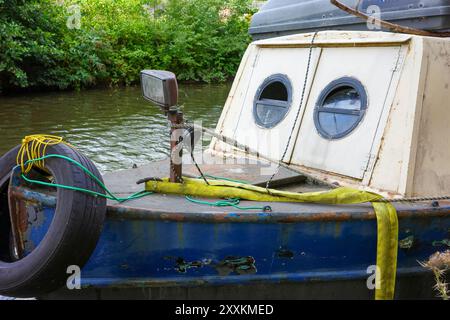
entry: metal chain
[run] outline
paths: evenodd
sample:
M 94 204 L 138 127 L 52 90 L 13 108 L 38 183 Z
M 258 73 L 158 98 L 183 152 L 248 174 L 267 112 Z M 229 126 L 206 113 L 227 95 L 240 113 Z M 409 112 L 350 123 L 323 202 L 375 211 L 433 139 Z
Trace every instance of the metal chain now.
M 389 199 L 381 199 L 377 201 L 373 201 L 376 202 L 390 202 L 394 203 L 403 202 L 416 202 L 435 201 L 450 200 L 450 196 L 431 196 L 429 197 L 413 197 L 409 198 Z
M 300 102 L 296 115 L 291 131 L 289 136 L 282 156 L 280 159 L 282 162 L 287 153 L 291 139 L 295 129 L 295 127 L 299 118 L 302 107 L 304 100 L 310 69 L 312 55 L 314 42 L 318 32 L 315 32 L 312 38 L 310 47 L 309 48 L 309 52 L 306 70 L 305 75 L 304 82 L 302 90 Z M 269 190 L 269 186 L 273 179 L 278 173 L 280 168 L 279 163 L 275 171 L 267 182 L 266 185 L 266 189 Z

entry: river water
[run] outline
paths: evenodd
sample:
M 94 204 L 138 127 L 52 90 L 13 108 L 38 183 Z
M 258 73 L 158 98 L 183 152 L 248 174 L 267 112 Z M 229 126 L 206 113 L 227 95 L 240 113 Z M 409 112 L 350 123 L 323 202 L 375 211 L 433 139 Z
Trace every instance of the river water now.
M 102 172 L 123 169 L 166 157 L 168 153 L 169 134 L 166 118 L 159 108 L 150 104 L 143 99 L 139 87 L 67 92 L 46 93 L 9 97 L 0 97 L 0 156 L 19 143 L 24 136 L 32 134 L 51 134 L 61 136 L 92 159 Z M 209 85 L 187 84 L 180 86 L 179 101 L 187 119 L 201 120 L 205 127 L 214 127 L 218 120 L 230 88 L 230 84 Z
M 131 168 L 134 163 L 138 165 L 168 156 L 169 137 L 167 119 L 158 107 L 151 105 L 142 98 L 139 86 L 123 88 L 72 92 L 60 92 L 33 94 L 11 97 L 0 97 L 0 156 L 19 143 L 24 136 L 32 134 L 49 134 L 62 136 L 93 160 L 100 170 L 104 172 L 120 169 Z M 230 84 L 209 85 L 189 84 L 180 84 L 179 101 L 187 119 L 202 121 L 203 126 L 214 127 L 218 120 L 230 88 Z M 0 300 L 10 299 L 0 296 Z

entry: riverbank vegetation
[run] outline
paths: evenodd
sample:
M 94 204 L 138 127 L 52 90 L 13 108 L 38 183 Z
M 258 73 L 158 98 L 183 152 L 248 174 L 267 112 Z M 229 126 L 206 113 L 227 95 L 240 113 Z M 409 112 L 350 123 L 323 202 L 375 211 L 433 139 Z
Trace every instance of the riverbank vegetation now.
M 74 89 L 105 85 L 129 85 L 137 83 L 140 70 L 147 68 L 171 70 L 177 74 L 179 80 L 213 82 L 225 81 L 234 75 L 244 51 L 250 40 L 247 31 L 250 18 L 255 11 L 250 0 L 47 0 L 0 0 L 0 91 L 6 92 L 26 88 Z

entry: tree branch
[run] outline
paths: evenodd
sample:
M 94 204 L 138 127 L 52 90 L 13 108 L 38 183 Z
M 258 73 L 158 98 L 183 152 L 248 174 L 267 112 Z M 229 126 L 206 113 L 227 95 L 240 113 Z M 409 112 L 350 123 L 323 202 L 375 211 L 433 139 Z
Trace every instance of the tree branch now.
M 351 8 L 337 0 L 330 0 L 331 3 L 340 9 L 350 14 L 360 18 L 368 22 L 370 20 L 374 24 L 378 24 L 383 27 L 393 32 L 397 32 L 401 33 L 417 35 L 423 36 L 438 37 L 450 37 L 450 32 L 435 32 L 418 29 L 406 27 L 379 19 L 375 17 L 370 17 L 363 13 L 358 10 Z

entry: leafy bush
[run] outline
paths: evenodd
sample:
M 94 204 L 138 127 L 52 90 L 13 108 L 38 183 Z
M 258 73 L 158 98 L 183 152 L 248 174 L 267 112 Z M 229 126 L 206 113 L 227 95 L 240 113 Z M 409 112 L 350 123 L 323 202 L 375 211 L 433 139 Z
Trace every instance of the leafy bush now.
M 12 88 L 82 88 L 102 84 L 112 85 L 137 83 L 139 76 L 139 71 L 146 68 L 165 69 L 175 72 L 180 80 L 207 81 L 223 81 L 234 75 L 242 55 L 250 40 L 247 33 L 249 17 L 253 12 L 250 0 L 170 0 L 162 2 L 158 0 L 21 0 L 0 0 L 0 91 Z M 77 5 L 81 14 L 79 28 L 69 28 L 74 16 L 73 5 Z
M 66 25 L 66 11 L 61 7 L 55 6 L 51 1 L 0 0 L 0 90 L 12 87 L 55 87 L 62 88 L 73 87 L 78 88 L 94 84 L 96 78 L 100 78 L 104 73 L 93 43 L 93 35 L 68 29 Z

